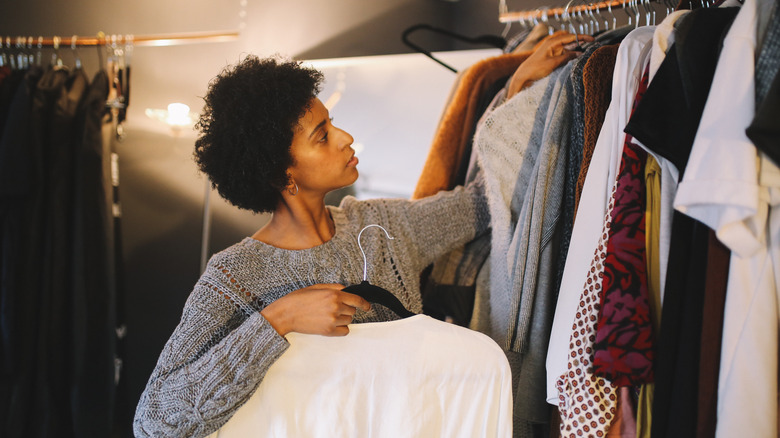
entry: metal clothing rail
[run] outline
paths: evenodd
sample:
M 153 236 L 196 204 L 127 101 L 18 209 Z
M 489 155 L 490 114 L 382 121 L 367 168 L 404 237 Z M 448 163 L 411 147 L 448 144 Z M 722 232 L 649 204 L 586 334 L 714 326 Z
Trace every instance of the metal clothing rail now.
M 17 47 L 36 48 L 51 48 L 85 46 L 95 46 L 117 44 L 131 44 L 135 46 L 171 46 L 198 43 L 235 41 L 240 35 L 239 31 L 215 31 L 213 32 L 201 32 L 170 34 L 144 35 L 107 35 L 100 33 L 93 37 L 78 36 L 64 37 L 55 36 L 49 37 L 15 36 L 17 37 L 6 36 L 0 38 L 0 43 L 4 43 L 5 48 Z
M 521 11 L 511 12 L 504 10 L 499 13 L 499 22 L 504 23 L 508 23 L 531 20 L 541 20 L 546 18 L 559 17 L 563 17 L 567 14 L 576 14 L 589 11 L 596 11 L 611 8 L 622 8 L 635 3 L 634 0 L 612 0 L 586 4 L 581 4 L 567 8 L 565 7 L 538 9 L 530 11 Z

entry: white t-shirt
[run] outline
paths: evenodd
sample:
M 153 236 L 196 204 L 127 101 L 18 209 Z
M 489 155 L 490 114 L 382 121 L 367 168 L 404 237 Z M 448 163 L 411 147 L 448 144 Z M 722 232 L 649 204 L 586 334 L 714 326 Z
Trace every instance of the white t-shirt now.
M 492 339 L 480 333 L 422 315 L 389 322 L 349 325 L 350 333 L 342 338 L 290 333 L 286 337 L 291 346 L 269 369 L 263 381 L 251 397 L 220 430 L 213 434 L 212 438 L 281 437 L 510 437 L 512 432 L 512 402 L 510 369 L 504 353 Z
M 677 210 L 705 224 L 716 231 L 717 237 L 733 251 L 743 256 L 749 256 L 764 246 L 762 226 L 766 223 L 768 212 L 767 203 L 760 201 L 762 190 L 758 182 L 758 155 L 755 147 L 745 134 L 745 130 L 752 120 L 755 106 L 754 75 L 757 18 L 755 0 L 745 2 L 733 23 L 724 41 L 710 92 L 692 148 L 683 179 L 680 183 L 674 205 Z

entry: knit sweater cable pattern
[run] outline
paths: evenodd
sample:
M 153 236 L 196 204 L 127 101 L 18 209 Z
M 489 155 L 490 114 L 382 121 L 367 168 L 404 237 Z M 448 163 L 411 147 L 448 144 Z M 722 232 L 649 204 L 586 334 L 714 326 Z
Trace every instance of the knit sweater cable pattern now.
M 334 221 L 336 231 L 332 239 L 321 245 L 306 250 L 285 250 L 248 238 L 213 256 L 186 302 L 180 322 L 165 346 L 139 402 L 134 422 L 136 437 L 204 437 L 221 427 L 254 392 L 271 364 L 283 354 L 289 345 L 259 313 L 265 306 L 290 292 L 319 283 L 356 284 L 363 280 L 363 258 L 357 242 L 358 232 L 368 224 L 380 224 L 395 238 L 389 241 L 379 229 L 368 228 L 361 238 L 368 262 L 368 281 L 394 293 L 409 310 L 418 314 L 422 309 L 419 282 L 420 271 L 440 255 L 472 239 L 488 227 L 490 220 L 485 198 L 482 178 L 477 178 L 472 184 L 420 200 L 380 199 L 360 201 L 348 196 L 339 207 L 328 207 Z M 379 304 L 367 312 L 359 310 L 353 319 L 355 323 L 395 320 L 399 317 Z

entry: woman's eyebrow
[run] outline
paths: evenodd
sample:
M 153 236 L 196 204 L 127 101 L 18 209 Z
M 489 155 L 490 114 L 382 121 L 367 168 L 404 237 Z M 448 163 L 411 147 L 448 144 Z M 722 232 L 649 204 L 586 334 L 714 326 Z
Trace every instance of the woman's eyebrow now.
M 311 139 L 313 135 L 317 132 L 324 126 L 328 119 L 327 118 L 323 120 L 313 129 L 308 138 Z

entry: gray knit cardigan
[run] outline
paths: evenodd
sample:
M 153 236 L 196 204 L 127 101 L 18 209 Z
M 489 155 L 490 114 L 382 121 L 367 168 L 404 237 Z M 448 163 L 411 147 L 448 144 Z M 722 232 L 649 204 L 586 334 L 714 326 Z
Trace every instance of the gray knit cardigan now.
M 138 404 L 134 421 L 134 432 L 137 437 L 204 437 L 221 427 L 254 392 L 270 365 L 284 353 L 288 346 L 287 341 L 275 331 L 259 312 L 269 303 L 295 290 L 319 283 L 357 284 L 363 279 L 363 258 L 356 239 L 363 226 L 376 223 L 386 228 L 394 240 L 388 240 L 379 228 L 368 228 L 361 238 L 368 262 L 368 281 L 394 293 L 409 310 L 420 314 L 422 307 L 419 286 L 420 271 L 438 256 L 470 240 L 488 227 L 490 221 L 481 177 L 468 186 L 420 200 L 382 199 L 359 201 L 351 197 L 345 198 L 339 207 L 328 207 L 335 223 L 335 233 L 331 240 L 321 245 L 305 250 L 284 250 L 248 238 L 213 256 L 186 302 L 180 322 L 166 344 Z M 393 312 L 375 304 L 369 312 L 358 310 L 353 322 L 371 322 L 398 319 Z

